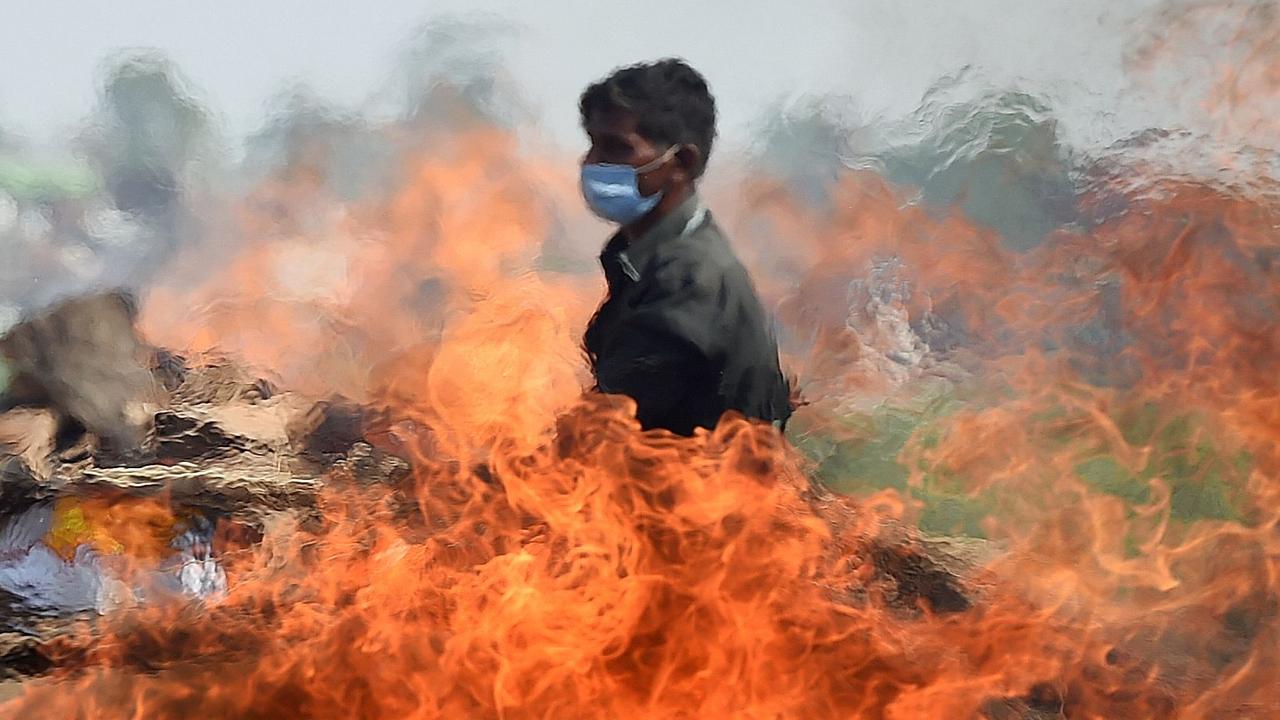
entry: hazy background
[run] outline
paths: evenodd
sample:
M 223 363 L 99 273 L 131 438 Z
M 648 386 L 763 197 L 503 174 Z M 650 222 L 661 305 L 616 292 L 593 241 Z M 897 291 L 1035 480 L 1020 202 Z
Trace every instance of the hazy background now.
M 740 139 L 768 104 L 810 93 L 845 95 L 863 116 L 910 112 L 935 80 L 970 67 L 970 79 L 1001 87 L 1015 83 L 1054 93 L 1060 115 L 1089 117 L 1095 125 L 1099 114 L 1126 116 L 1120 125 L 1139 125 L 1150 104 L 1120 95 L 1128 83 L 1122 70 L 1126 47 L 1139 35 L 1133 20 L 1158 4 L 1147 0 L 1074 0 L 1070 1 L 970 0 L 954 3 L 919 0 L 803 0 L 785 3 L 745 0 L 693 3 L 670 0 L 598 3 L 563 0 L 532 2 L 473 0 L 321 3 L 299 0 L 226 0 L 216 3 L 133 0 L 121 4 L 51 0 L 10 5 L 9 21 L 0 26 L 0 126 L 41 143 L 60 136 L 90 111 L 95 97 L 96 70 L 107 56 L 122 48 L 154 47 L 166 53 L 189 79 L 198 98 L 217 113 L 232 138 L 259 127 L 267 100 L 286 84 L 306 83 L 320 96 L 351 109 L 376 110 L 390 88 L 388 76 L 404 43 L 419 24 L 448 14 L 489 15 L 513 26 L 496 44 L 531 110 L 561 143 L 577 143 L 575 103 L 582 86 L 620 64 L 671 54 L 684 56 L 709 77 L 722 109 L 724 135 Z M 1078 122 L 1076 132 L 1098 132 Z
M 599 240 L 609 229 L 591 219 L 571 189 L 577 181 L 573 159 L 584 147 L 576 109 L 581 89 L 620 65 L 672 55 L 683 56 L 708 77 L 719 106 L 721 136 L 703 189 L 745 229 L 734 234 L 756 269 L 778 277 L 784 288 L 811 257 L 787 262 L 769 231 L 750 236 L 753 208 L 739 193 L 744 177 L 772 177 L 822 213 L 836 210 L 831 193 L 849 167 L 868 168 L 934 209 L 955 208 L 1017 250 L 1037 246 L 1054 228 L 1087 226 L 1077 199 L 1101 180 L 1135 185 L 1172 174 L 1275 193 L 1257 181 L 1280 175 L 1280 92 L 1270 70 L 1280 26 L 1280 3 L 1245 0 L 968 0 L 956 4 L 915 0 L 803 0 L 799 2 L 611 2 L 472 0 L 322 4 L 300 0 L 94 3 L 53 0 L 12 11 L 0 30 L 0 246 L 11 261 L 0 267 L 0 328 L 66 294 L 107 286 L 149 290 L 159 278 L 185 283 L 172 259 L 183 249 L 205 247 L 211 257 L 185 262 L 199 276 L 272 233 L 236 225 L 237 209 L 282 202 L 259 185 L 271 177 L 326 208 L 384 200 L 404 185 L 405 158 L 437 156 L 462 127 L 497 124 L 527 143 L 520 157 L 546 164 L 548 175 L 530 183 L 554 196 L 553 244 L 584 273 L 594 273 Z M 324 233 L 302 221 L 293 231 L 313 239 Z M 1138 173 L 1122 170 L 1141 160 L 1154 166 Z M 314 209 L 293 208 L 300 220 L 318 216 Z

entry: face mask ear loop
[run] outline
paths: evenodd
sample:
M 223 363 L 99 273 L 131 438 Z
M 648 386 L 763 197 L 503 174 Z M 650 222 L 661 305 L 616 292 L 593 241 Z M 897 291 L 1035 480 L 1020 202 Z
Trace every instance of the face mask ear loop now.
M 682 146 L 680 145 L 672 145 L 659 157 L 635 169 L 637 174 L 643 174 L 655 170 L 673 158 Z

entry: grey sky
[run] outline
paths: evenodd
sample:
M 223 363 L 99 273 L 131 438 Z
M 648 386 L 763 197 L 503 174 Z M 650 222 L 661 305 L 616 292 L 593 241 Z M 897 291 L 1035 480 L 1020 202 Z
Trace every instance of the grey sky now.
M 14 1 L 9 5 L 11 22 L 0 24 L 0 124 L 39 140 L 57 139 L 92 107 L 97 66 L 111 52 L 124 47 L 157 47 L 170 54 L 234 137 L 254 128 L 262 119 L 263 103 L 286 82 L 303 79 L 326 98 L 350 106 L 362 105 L 384 81 L 399 46 L 417 24 L 444 13 L 486 13 L 504 18 L 524 28 L 508 53 L 511 70 L 531 103 L 558 140 L 575 143 L 575 101 L 582 86 L 618 64 L 669 54 L 683 55 L 708 76 L 722 106 L 724 134 L 734 138 L 773 100 L 816 92 L 836 92 L 850 97 L 863 112 L 899 114 L 913 108 L 931 81 L 971 63 L 993 84 L 1017 80 L 1087 109 L 1116 96 L 1125 86 L 1120 69 L 1127 19 L 1152 1 L 1060 0 L 931 0 L 706 0 L 661 0 L 593 2 L 582 0 L 471 0 L 328 2 L 309 0 L 221 0 L 216 3 L 164 0 L 93 2 L 81 0 Z

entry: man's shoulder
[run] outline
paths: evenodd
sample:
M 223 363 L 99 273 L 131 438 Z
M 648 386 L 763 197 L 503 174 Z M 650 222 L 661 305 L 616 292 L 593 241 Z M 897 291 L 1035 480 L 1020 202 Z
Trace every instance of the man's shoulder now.
M 735 273 L 741 269 L 741 265 L 728 242 L 724 233 L 712 217 L 708 216 L 697 228 L 669 242 L 663 244 L 655 258 L 656 271 L 668 275 L 675 273 L 692 274 L 705 279 L 710 279 Z

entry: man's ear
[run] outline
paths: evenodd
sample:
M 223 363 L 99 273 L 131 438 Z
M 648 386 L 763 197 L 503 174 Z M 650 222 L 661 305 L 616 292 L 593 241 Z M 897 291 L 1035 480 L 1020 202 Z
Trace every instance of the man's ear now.
M 700 176 L 703 168 L 704 159 L 699 148 L 691 144 L 684 144 L 676 151 L 675 160 L 684 174 L 687 181 L 691 183 Z

